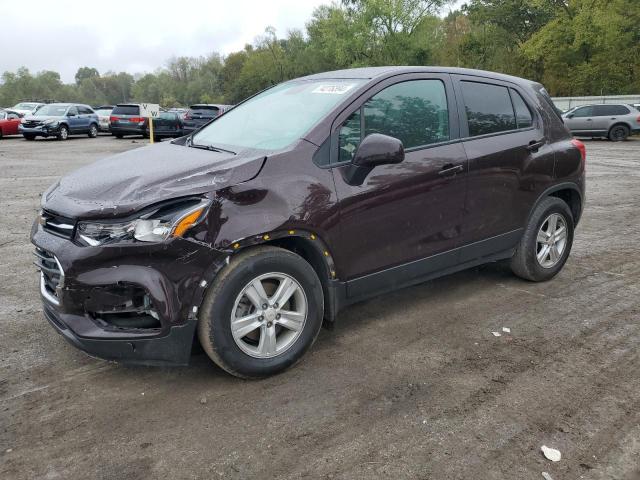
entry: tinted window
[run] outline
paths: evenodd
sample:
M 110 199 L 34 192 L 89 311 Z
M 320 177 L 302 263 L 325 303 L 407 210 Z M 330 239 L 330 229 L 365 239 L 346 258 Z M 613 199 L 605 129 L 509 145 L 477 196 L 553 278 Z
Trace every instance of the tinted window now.
M 399 83 L 386 88 L 367 101 L 364 106 L 364 112 L 365 136 L 375 132 L 391 136 L 401 140 L 405 148 L 417 147 L 448 140 L 449 138 L 448 111 L 444 84 L 438 80 L 417 80 Z
M 517 91 L 511 89 L 512 99 L 513 105 L 515 112 L 516 116 L 517 128 L 527 128 L 533 126 L 533 117 L 531 111 L 522 97 Z
M 470 136 L 475 136 L 511 130 L 516 129 L 516 122 L 512 105 L 507 87 L 481 83 L 462 81 L 461 84 Z
M 112 110 L 112 114 L 115 115 L 139 115 L 140 111 L 139 106 L 135 105 L 121 105 L 123 106 L 118 105 Z
M 593 108 L 593 115 L 596 116 L 624 115 L 626 115 L 630 113 L 629 109 L 622 105 L 594 105 Z
M 84 106 L 77 106 L 77 108 L 80 114 L 92 114 L 94 113 L 93 110 L 88 107 Z
M 578 108 L 572 112 L 573 117 L 579 117 L 577 118 L 584 117 L 591 117 L 592 115 L 592 110 L 593 110 L 591 106 L 585 106 L 587 107 L 582 107 Z
M 76 107 L 75 106 L 70 106 L 67 112 L 67 115 L 78 115 L 78 111 Z

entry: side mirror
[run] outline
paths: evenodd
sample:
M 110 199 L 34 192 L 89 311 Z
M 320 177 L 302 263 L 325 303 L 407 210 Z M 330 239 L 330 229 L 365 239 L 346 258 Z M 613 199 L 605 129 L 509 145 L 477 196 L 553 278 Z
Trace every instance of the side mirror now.
M 374 133 L 364 138 L 356 150 L 351 164 L 344 170 L 343 175 L 346 183 L 353 186 L 362 185 L 366 177 L 376 166 L 388 164 L 396 164 L 404 161 L 404 148 L 402 143 L 399 139 L 382 134 Z

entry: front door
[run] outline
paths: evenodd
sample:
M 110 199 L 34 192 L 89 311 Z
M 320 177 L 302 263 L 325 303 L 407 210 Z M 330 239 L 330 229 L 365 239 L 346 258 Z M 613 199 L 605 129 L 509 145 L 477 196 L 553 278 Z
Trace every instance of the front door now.
M 459 245 L 467 178 L 467 161 L 458 137 L 458 124 L 450 78 L 446 75 L 407 75 L 388 79 L 375 87 L 333 123 L 337 165 L 333 170 L 338 200 L 342 247 L 335 253 L 340 277 L 348 280 L 398 268 L 404 272 L 398 277 L 404 281 L 424 274 L 423 264 L 408 271 L 403 269 L 411 262 L 451 250 Z M 405 147 L 405 160 L 400 164 L 378 166 L 371 171 L 362 185 L 352 186 L 345 181 L 345 172 L 361 139 L 372 133 L 380 133 L 400 139 Z M 352 286 L 349 292 L 350 297 L 362 294 L 372 285 Z M 432 265 L 436 270 L 456 260 L 448 256 L 444 265 L 437 261 Z M 394 282 L 391 277 L 383 275 L 380 279 Z
M 70 106 L 67 112 L 67 120 L 69 127 L 69 132 L 74 133 L 78 132 L 81 128 L 82 121 L 79 114 L 78 110 L 76 106 Z
M 569 114 L 565 119 L 565 123 L 571 131 L 576 134 L 593 132 L 595 129 L 593 115 L 593 106 L 585 106 L 578 108 Z

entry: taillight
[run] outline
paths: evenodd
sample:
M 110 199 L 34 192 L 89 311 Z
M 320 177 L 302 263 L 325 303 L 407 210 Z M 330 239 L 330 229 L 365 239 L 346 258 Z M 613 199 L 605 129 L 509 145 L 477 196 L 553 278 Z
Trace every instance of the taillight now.
M 638 116 L 636 120 L 636 122 L 640 124 L 640 116 Z
M 114 122 L 119 120 L 119 117 L 115 116 L 110 116 L 109 119 L 110 122 Z
M 144 117 L 132 117 L 128 120 L 135 123 L 141 123 L 145 121 Z
M 570 142 L 579 150 L 583 167 L 584 169 L 586 162 L 586 149 L 585 144 L 581 141 L 574 138 Z

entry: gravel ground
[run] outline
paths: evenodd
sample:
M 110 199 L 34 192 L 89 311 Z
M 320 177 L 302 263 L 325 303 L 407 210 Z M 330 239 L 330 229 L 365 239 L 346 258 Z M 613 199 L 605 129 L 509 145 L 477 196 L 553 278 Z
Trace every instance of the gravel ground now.
M 546 284 L 532 284 L 518 279 L 497 264 L 467 271 L 350 307 L 342 313 L 334 331 L 323 330 L 313 348 L 295 368 L 275 378 L 251 382 L 238 380 L 217 369 L 203 353 L 194 356 L 190 367 L 172 369 L 129 367 L 89 358 L 66 343 L 43 319 L 28 235 L 43 190 L 63 174 L 96 159 L 147 143 L 103 137 L 66 141 L 7 139 L 0 140 L 0 326 L 0 479 L 21 479 L 274 478 L 414 479 L 541 479 L 544 470 L 555 479 L 640 479 L 640 254 L 640 140 L 617 143 L 587 140 L 588 204 L 569 260 L 561 274 Z M 560 449 L 563 460 L 551 464 L 539 451 L 543 444 Z M 495 338 L 491 332 L 508 326 L 512 332 Z

